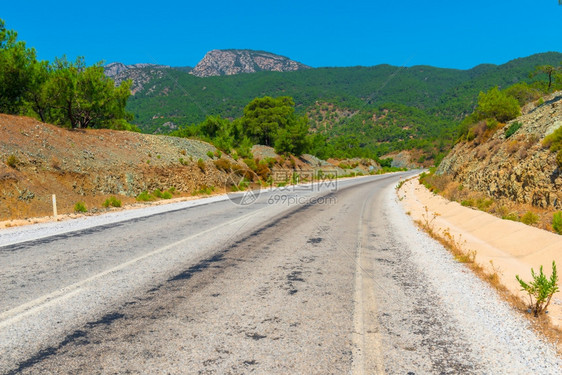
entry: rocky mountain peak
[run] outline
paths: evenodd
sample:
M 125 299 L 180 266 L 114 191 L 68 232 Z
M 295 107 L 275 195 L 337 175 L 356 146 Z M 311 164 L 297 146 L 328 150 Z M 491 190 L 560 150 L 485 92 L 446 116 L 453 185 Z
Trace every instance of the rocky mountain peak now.
M 201 77 L 228 75 L 233 75 L 243 73 L 250 73 L 262 71 L 273 71 L 284 72 L 310 68 L 310 67 L 298 62 L 292 60 L 286 57 L 267 52 L 250 50 L 229 49 L 227 50 L 213 50 L 208 52 L 205 56 L 195 67 L 190 73 L 196 76 Z

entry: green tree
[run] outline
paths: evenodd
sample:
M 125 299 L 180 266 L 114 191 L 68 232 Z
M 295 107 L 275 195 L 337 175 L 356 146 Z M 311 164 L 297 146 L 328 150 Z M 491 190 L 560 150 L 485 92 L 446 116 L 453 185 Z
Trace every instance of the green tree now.
M 555 67 L 551 65 L 540 65 L 534 68 L 536 69 L 530 74 L 530 77 L 533 77 L 539 74 L 546 74 L 548 78 L 548 85 L 547 90 L 550 91 L 552 85 L 553 77 L 560 71 L 560 67 Z
M 481 92 L 478 98 L 478 105 L 476 111 L 480 119 L 493 118 L 500 122 L 505 122 L 517 117 L 520 113 L 520 107 L 518 101 L 514 97 L 510 96 L 499 90 L 497 86 L 485 93 Z
M 50 101 L 52 121 L 60 125 L 66 125 L 72 128 L 108 128 L 124 130 L 132 129 L 127 121 L 132 119 L 132 115 L 125 110 L 127 100 L 130 95 L 130 81 L 126 81 L 116 88 L 113 80 L 105 76 L 101 63 L 86 68 L 83 58 L 78 58 L 75 63 L 70 62 L 64 57 L 55 61 L 53 70 L 46 84 L 46 92 Z
M 278 130 L 285 128 L 291 123 L 295 121 L 294 110 L 294 102 L 292 98 L 288 97 L 271 98 L 267 96 L 262 98 L 257 98 L 251 101 L 244 109 L 244 114 L 242 118 L 242 127 L 245 134 L 257 143 L 270 146 L 274 144 Z
M 280 154 L 292 154 L 298 156 L 300 156 L 310 148 L 310 140 L 308 136 L 308 119 L 305 117 L 300 117 L 295 122 L 290 124 L 284 128 L 279 129 L 275 143 L 275 151 Z
M 17 34 L 14 30 L 6 30 L 4 21 L 0 19 L 0 112 L 6 113 L 17 114 L 21 111 L 30 82 L 32 76 L 31 71 L 33 63 L 36 61 L 35 50 L 27 48 L 25 43 L 21 41 L 17 41 Z

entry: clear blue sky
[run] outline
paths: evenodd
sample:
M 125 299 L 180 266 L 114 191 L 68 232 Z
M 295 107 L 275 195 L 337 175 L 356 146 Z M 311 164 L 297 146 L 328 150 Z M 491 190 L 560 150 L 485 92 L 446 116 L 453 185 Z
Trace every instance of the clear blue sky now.
M 176 66 L 194 66 L 210 49 L 245 48 L 274 52 L 315 67 L 328 66 L 368 66 L 386 63 L 394 65 L 427 65 L 466 69 L 482 63 L 503 63 L 515 58 L 548 51 L 562 51 L 562 7 L 557 0 L 415 1 L 296 1 L 290 0 L 232 1 L 134 1 L 85 2 L 77 1 L 21 1 L 3 1 L 0 13 L 8 28 L 18 31 L 20 39 L 37 49 L 39 58 L 49 60 L 64 54 L 71 58 L 85 55 L 87 63 L 120 61 L 126 63 L 148 62 Z

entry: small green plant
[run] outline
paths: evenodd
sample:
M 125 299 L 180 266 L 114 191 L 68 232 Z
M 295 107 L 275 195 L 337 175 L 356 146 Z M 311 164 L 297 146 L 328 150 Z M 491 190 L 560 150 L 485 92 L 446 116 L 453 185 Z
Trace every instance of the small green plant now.
M 529 211 L 528 210 L 521 218 L 521 222 L 523 222 L 525 224 L 530 225 L 537 224 L 539 221 L 539 217 L 535 214 Z
M 558 234 L 562 235 L 562 211 L 560 211 L 555 213 L 554 212 L 552 223 L 553 228 Z
M 122 202 L 120 200 L 113 196 L 111 196 L 111 197 L 105 200 L 103 204 L 103 207 L 107 208 L 110 207 L 120 207 L 122 206 Z
M 544 104 L 544 100 L 541 96 L 541 98 L 539 98 L 536 104 L 538 106 L 539 106 L 543 104 Z
M 16 167 L 19 162 L 16 156 L 12 154 L 10 155 L 9 155 L 6 161 L 6 165 L 12 168 L 16 168 Z
M 502 219 L 507 220 L 509 220 L 519 222 L 520 220 L 519 216 L 515 213 L 512 212 L 502 216 Z
M 144 191 L 140 193 L 136 198 L 137 201 L 145 202 L 148 201 L 154 201 L 156 198 L 152 195 L 146 191 Z
M 522 125 L 522 123 L 518 122 L 513 122 L 507 129 L 505 132 L 505 137 L 506 139 L 513 135 L 516 131 L 520 129 Z
M 163 194 L 161 190 L 159 189 L 155 189 L 152 193 L 153 196 L 157 198 L 162 198 L 162 194 Z
M 529 301 L 529 307 L 536 317 L 545 312 L 550 302 L 552 297 L 559 289 L 557 284 L 558 280 L 556 266 L 554 260 L 552 263 L 552 273 L 550 278 L 547 278 L 543 271 L 543 265 L 540 266 L 539 275 L 535 274 L 534 270 L 531 268 L 532 281 L 528 283 L 524 281 L 516 274 L 516 278 L 522 288 L 521 290 L 528 293 Z
M 161 155 L 157 155 L 157 159 L 161 159 Z
M 461 205 L 467 207 L 473 207 L 475 205 L 474 200 L 471 199 L 461 200 Z
M 84 202 L 77 202 L 74 206 L 74 211 L 77 213 L 83 213 L 87 212 L 87 208 Z
M 166 191 L 162 192 L 162 193 L 160 197 L 162 199 L 171 199 L 173 197 L 171 192 L 167 191 Z
M 222 157 L 222 153 L 221 151 L 217 149 L 214 153 L 214 155 L 215 157 L 220 159 Z
M 255 172 L 257 169 L 257 165 L 254 159 L 250 158 L 246 158 L 242 160 L 244 161 L 244 163 L 253 171 Z
M 210 158 L 213 159 L 214 157 L 214 153 L 212 151 L 208 151 L 206 155 Z

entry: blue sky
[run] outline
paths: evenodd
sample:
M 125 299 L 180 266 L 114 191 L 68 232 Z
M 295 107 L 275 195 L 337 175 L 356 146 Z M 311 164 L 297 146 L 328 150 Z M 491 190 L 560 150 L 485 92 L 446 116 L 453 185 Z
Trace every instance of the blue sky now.
M 562 7 L 557 0 L 417 1 L 292 1 L 170 1 L 166 2 L 120 1 L 107 2 L 47 1 L 6 1 L 1 8 L 0 17 L 6 21 L 7 28 L 17 30 L 20 38 L 37 49 L 39 58 L 49 60 L 65 54 L 71 58 L 85 55 L 87 63 L 120 61 L 126 63 L 148 62 L 176 66 L 194 66 L 210 49 L 241 48 L 264 50 L 283 55 L 312 66 L 368 66 L 386 63 L 394 65 L 427 65 L 465 69 L 483 63 L 503 63 L 515 58 L 548 51 L 562 51 Z

